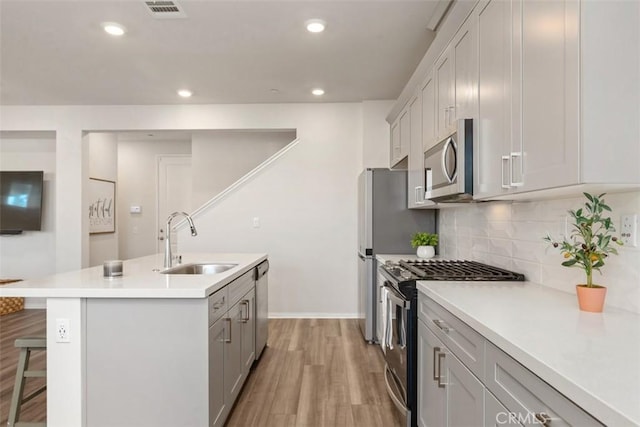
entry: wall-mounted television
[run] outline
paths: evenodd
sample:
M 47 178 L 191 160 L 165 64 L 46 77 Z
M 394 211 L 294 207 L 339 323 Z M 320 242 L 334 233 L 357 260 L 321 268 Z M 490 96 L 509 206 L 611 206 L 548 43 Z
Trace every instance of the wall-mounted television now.
M 41 231 L 42 213 L 43 187 L 43 171 L 0 171 L 0 233 L 5 234 L 17 234 L 24 230 L 33 231 Z

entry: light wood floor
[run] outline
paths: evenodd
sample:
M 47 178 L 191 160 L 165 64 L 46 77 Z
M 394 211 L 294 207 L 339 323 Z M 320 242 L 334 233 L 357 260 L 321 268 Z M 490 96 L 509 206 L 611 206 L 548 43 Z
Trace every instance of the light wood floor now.
M 26 336 L 44 336 L 46 331 L 45 310 L 24 310 L 19 312 L 0 316 L 0 425 L 6 425 L 9 407 L 12 395 L 15 378 L 16 368 L 19 350 L 13 346 L 16 338 Z M 23 404 L 19 420 L 28 422 L 44 421 L 46 417 L 46 392 L 37 396 L 32 400 Z M 46 363 L 46 353 L 42 351 L 32 351 L 30 359 L 30 367 L 34 369 L 45 369 Z M 25 384 L 25 396 L 45 384 L 45 378 L 29 378 Z
M 342 426 L 385 427 L 402 426 L 403 422 L 386 392 L 383 374 L 384 364 L 379 346 L 367 345 L 362 338 L 355 320 L 337 319 L 272 319 L 269 323 L 269 344 L 257 366 L 245 385 L 242 393 L 227 423 L 229 427 L 268 426 Z
M 250 375 L 227 423 L 229 427 L 269 426 L 280 427 L 290 426 L 365 427 L 402 427 L 403 422 L 385 390 L 382 355 L 378 346 L 368 345 L 362 339 L 355 320 L 338 319 L 274 319 L 269 322 L 269 342 L 259 362 Z M 14 380 L 18 353 L 13 344 L 16 337 L 31 335 L 45 335 L 45 310 L 25 310 L 0 317 L 0 425 L 6 423 Z M 25 421 L 43 421 L 46 416 L 46 398 L 45 393 L 24 404 L 21 419 Z M 39 368 L 45 365 L 44 352 L 32 352 L 31 366 Z M 27 393 L 39 386 L 41 379 L 27 380 Z

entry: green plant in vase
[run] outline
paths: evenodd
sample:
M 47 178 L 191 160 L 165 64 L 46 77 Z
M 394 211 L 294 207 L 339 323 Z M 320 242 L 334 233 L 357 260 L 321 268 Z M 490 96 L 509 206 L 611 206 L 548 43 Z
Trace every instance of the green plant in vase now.
M 435 254 L 435 249 L 434 247 L 438 245 L 438 236 L 439 235 L 425 232 L 416 232 L 412 237 L 411 244 L 413 248 L 418 248 L 416 253 L 419 258 L 432 258 Z
M 602 288 L 602 300 L 607 289 L 602 286 L 593 283 L 593 274 L 594 270 L 601 273 L 601 269 L 605 264 L 605 259 L 611 254 L 617 254 L 617 250 L 613 245 L 622 245 L 621 241 L 612 234 L 616 231 L 610 217 L 606 216 L 605 211 L 611 212 L 611 208 L 605 203 L 604 197 L 605 193 L 596 196 L 587 193 L 583 193 L 587 200 L 582 208 L 567 211 L 573 220 L 572 229 L 569 237 L 559 241 L 554 240 L 549 236 L 543 238 L 555 248 L 559 248 L 565 259 L 562 263 L 563 266 L 582 268 L 586 276 L 586 284 L 577 287 L 580 298 L 580 287 L 592 288 Z M 588 311 L 602 311 L 601 310 L 585 310 Z

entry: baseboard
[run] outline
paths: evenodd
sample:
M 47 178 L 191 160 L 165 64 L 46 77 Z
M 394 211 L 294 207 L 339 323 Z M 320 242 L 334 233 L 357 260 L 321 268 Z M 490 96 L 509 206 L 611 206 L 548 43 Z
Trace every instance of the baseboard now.
M 357 313 L 308 313 L 269 313 L 269 318 L 274 319 L 355 319 L 359 317 Z
M 25 298 L 25 309 L 46 309 L 46 299 L 44 298 Z

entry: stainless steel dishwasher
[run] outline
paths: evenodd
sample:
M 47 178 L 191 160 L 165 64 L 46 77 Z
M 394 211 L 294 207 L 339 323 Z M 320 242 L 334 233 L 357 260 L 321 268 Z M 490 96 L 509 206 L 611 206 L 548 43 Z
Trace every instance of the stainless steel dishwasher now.
M 268 335 L 268 278 L 267 273 L 269 269 L 269 265 L 268 261 L 264 261 L 255 268 L 255 286 L 256 304 L 255 302 L 256 312 L 255 355 L 255 359 L 258 360 L 267 343 Z

